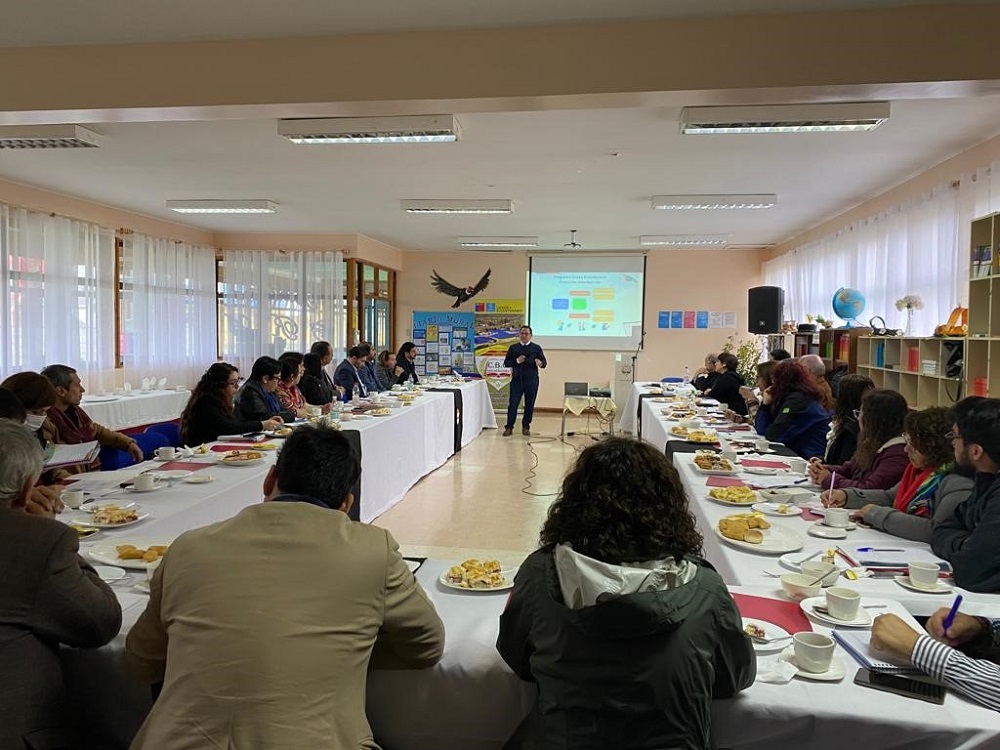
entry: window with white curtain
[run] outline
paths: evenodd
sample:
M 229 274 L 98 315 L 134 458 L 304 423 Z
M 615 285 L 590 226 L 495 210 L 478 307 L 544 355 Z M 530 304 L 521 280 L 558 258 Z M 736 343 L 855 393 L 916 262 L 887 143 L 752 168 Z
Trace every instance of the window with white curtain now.
M 48 364 L 61 363 L 77 369 L 86 385 L 92 391 L 108 390 L 114 386 L 115 282 L 115 238 L 112 230 L 88 223 L 0 204 L 0 275 L 6 298 L 0 313 L 0 377 L 24 370 L 39 370 Z
M 882 315 L 890 328 L 905 329 L 907 312 L 895 310 L 894 302 L 908 294 L 920 295 L 925 307 L 914 314 L 914 335 L 931 335 L 935 326 L 946 321 L 951 310 L 959 304 L 967 304 L 970 226 L 973 219 L 1000 209 L 1000 162 L 961 177 L 957 182 L 943 185 L 919 199 L 849 225 L 834 234 L 802 246 L 763 265 L 765 284 L 785 289 L 785 318 L 805 322 L 807 313 L 833 317 L 832 296 L 841 286 L 859 289 L 868 301 L 860 322 L 865 325 L 871 316 Z
M 194 385 L 205 370 L 217 359 L 216 282 L 216 261 L 214 248 L 129 233 L 123 236 L 120 271 L 120 356 L 125 380 L 137 388 L 143 379 L 167 379 L 169 385 Z
M 248 374 L 255 359 L 263 355 L 278 356 L 286 351 L 307 352 L 313 342 L 324 340 L 332 343 L 337 357 L 343 349 L 346 324 L 343 297 L 343 258 L 340 252 L 319 250 L 298 252 L 242 251 L 225 251 L 220 266 L 218 294 L 220 351 L 223 359 L 237 366 L 243 374 Z

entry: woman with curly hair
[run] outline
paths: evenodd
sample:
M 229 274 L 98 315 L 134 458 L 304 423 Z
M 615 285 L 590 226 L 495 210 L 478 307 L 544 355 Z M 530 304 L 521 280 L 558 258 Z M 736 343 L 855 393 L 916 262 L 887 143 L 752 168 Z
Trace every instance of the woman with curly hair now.
M 508 665 L 523 679 L 538 682 L 537 704 L 504 747 L 588 750 L 623 748 L 711 748 L 711 698 L 728 698 L 752 684 L 756 671 L 754 654 L 733 601 L 716 570 L 698 556 L 702 543 L 678 474 L 662 452 L 638 440 L 611 438 L 583 450 L 565 479 L 541 532 L 541 548 L 525 559 L 516 576 L 513 592 L 501 619 L 497 649 Z
M 829 464 L 841 464 L 849 460 L 856 450 L 860 428 L 855 412 L 860 410 L 862 398 L 866 393 L 875 389 L 874 382 L 866 376 L 850 374 L 840 378 L 838 395 L 836 401 L 825 453 L 821 462 Z
M 181 416 L 181 433 L 184 444 L 193 446 L 216 440 L 220 436 L 274 429 L 283 424 L 279 416 L 264 421 L 252 420 L 242 420 L 235 415 L 234 399 L 242 380 L 236 367 L 227 363 L 218 362 L 211 365 L 196 385 Z
M 860 427 L 857 449 L 851 459 L 842 464 L 828 464 L 812 461 L 808 468 L 810 479 L 824 489 L 888 489 L 899 482 L 909 462 L 902 433 L 909 408 L 904 397 L 897 392 L 889 390 L 875 390 L 867 393 L 862 399 L 861 407 L 856 414 Z
M 811 376 L 800 364 L 793 360 L 784 360 L 775 364 L 771 374 L 771 384 L 761 392 L 761 406 L 758 410 L 755 419 L 755 431 L 770 441 L 781 442 L 799 456 L 806 459 L 824 454 L 830 422 L 830 415 L 823 407 L 822 395 Z
M 949 437 L 952 425 L 948 410 L 942 407 L 933 407 L 920 411 L 912 411 L 906 416 L 904 438 L 909 461 L 899 482 L 888 490 L 835 489 L 823 493 L 824 505 L 859 509 L 851 516 L 877 529 L 899 537 L 929 543 L 934 525 L 952 516 L 958 505 L 970 496 L 974 480 L 955 471 L 953 443 Z
M 306 407 L 307 403 L 298 386 L 304 373 L 304 358 L 301 353 L 293 352 L 285 352 L 279 359 L 281 366 L 277 388 L 275 394 L 282 409 L 293 412 L 297 418 L 305 418 L 308 414 Z

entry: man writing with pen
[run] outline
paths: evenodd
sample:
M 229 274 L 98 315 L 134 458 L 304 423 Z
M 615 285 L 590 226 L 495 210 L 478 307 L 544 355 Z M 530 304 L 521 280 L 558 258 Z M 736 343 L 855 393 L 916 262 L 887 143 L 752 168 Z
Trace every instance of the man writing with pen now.
M 927 622 L 927 633 L 918 633 L 896 615 L 888 614 L 877 617 L 873 623 L 871 646 L 897 659 L 910 663 L 952 689 L 993 710 L 1000 710 L 1000 621 L 967 615 L 958 611 L 962 597 L 958 596 L 951 609 L 943 608 L 934 613 Z

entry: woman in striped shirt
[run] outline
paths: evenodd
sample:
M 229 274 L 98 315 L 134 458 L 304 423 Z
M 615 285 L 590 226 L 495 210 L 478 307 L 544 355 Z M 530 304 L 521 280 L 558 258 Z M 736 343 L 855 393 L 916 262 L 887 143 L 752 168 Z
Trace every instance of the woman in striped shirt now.
M 958 613 L 947 631 L 943 625 L 949 609 L 941 608 L 927 622 L 928 633 L 918 633 L 897 616 L 888 614 L 877 617 L 873 625 L 871 643 L 875 648 L 901 660 L 907 660 L 922 671 L 959 693 L 993 710 L 1000 710 L 1000 621 Z

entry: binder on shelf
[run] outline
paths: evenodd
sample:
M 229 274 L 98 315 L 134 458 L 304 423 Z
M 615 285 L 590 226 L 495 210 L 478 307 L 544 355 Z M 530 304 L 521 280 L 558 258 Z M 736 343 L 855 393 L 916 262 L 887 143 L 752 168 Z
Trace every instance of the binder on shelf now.
M 990 245 L 979 245 L 974 247 L 970 264 L 971 278 L 981 278 L 990 276 L 992 268 L 992 249 Z
M 879 342 L 876 346 L 876 353 L 875 357 L 876 367 L 883 368 L 885 365 L 885 342 Z
M 920 670 L 908 665 L 902 665 L 877 658 L 877 652 L 873 653 L 870 643 L 870 631 L 863 631 L 859 632 L 834 629 L 832 633 L 833 637 L 860 665 L 872 671 L 904 675 L 924 674 Z

